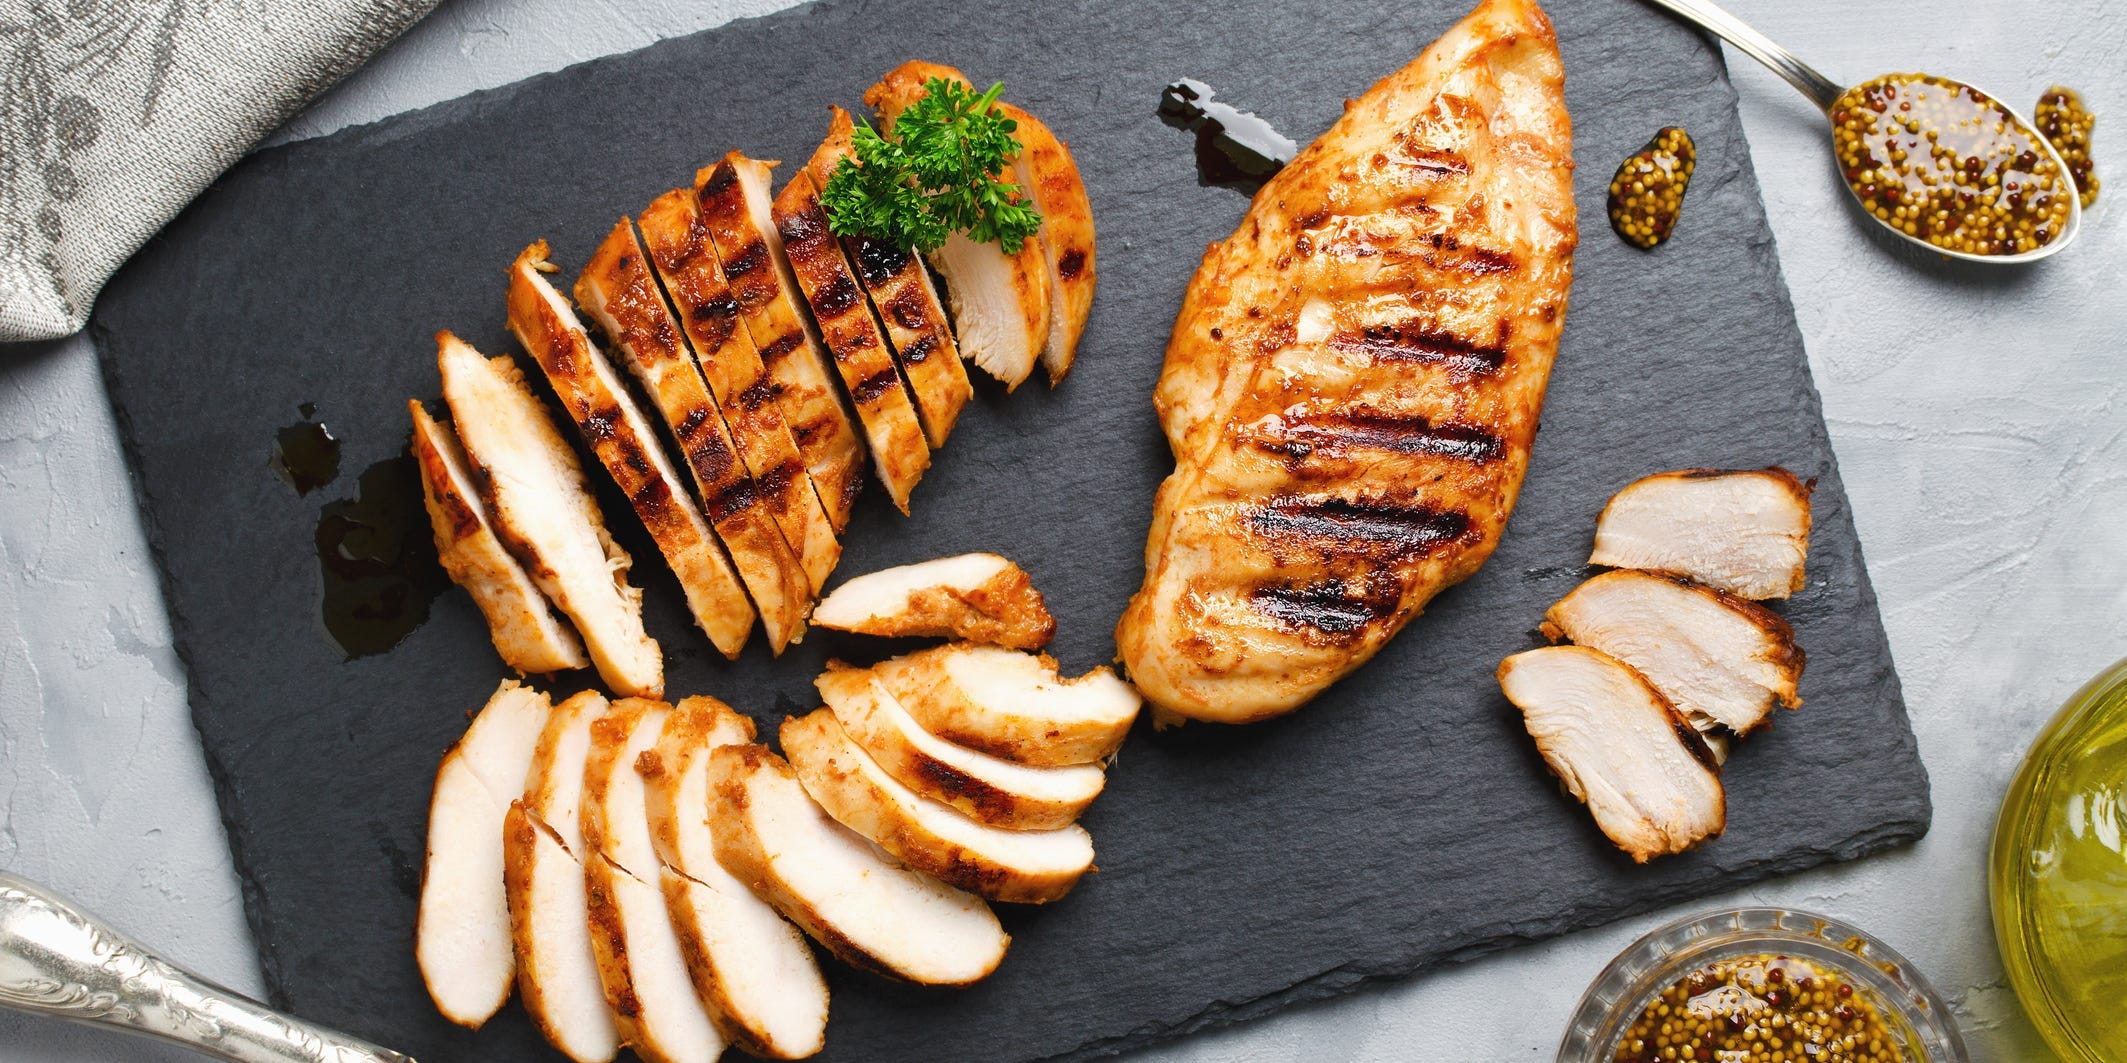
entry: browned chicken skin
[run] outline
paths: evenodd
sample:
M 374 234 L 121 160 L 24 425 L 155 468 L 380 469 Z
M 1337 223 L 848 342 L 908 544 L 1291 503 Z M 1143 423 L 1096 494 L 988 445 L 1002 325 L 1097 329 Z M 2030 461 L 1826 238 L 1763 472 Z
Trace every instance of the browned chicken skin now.
M 1155 402 L 1178 466 L 1158 492 L 1143 584 L 1119 623 L 1116 641 L 1133 680 L 1154 704 L 1188 717 L 1239 724 L 1290 711 L 1370 658 L 1440 590 L 1472 575 L 1495 547 L 1520 485 L 1563 319 L 1576 237 L 1570 135 L 1557 42 L 1548 18 L 1531 0 L 1487 0 L 1411 64 L 1376 85 L 1259 192 L 1236 234 L 1208 249 L 1176 321 Z

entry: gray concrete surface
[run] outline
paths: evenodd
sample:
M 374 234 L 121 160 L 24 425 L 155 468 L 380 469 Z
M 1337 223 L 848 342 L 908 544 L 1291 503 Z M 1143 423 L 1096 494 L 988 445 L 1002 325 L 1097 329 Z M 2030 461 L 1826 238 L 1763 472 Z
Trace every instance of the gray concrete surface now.
M 1732 53 L 1753 153 L 1937 799 L 1932 835 L 1910 850 L 1774 882 L 1717 901 L 1798 905 L 1839 914 L 1905 951 L 1943 990 L 1980 1060 L 2046 1059 L 2003 978 L 1988 919 L 1984 859 L 1996 804 L 2026 742 L 2081 680 L 2127 651 L 2127 282 L 2127 239 L 2109 201 L 2090 217 L 2080 247 L 2042 269 L 2001 274 L 1909 264 L 1862 238 L 1823 155 L 1821 120 L 1781 82 Z M 56 885 L 183 963 L 255 993 L 259 982 L 158 590 L 91 346 L 79 340 L 0 351 L 0 866 Z M 1619 947 L 1673 914 L 1663 912 L 1187 1041 L 1140 1058 L 1171 1062 L 1547 1058 L 1580 991 Z M 2080 87 L 2097 113 L 2100 172 L 2124 182 L 2106 136 L 2127 110 L 2127 9 L 2099 0 L 1969 0 L 1922 9 L 1878 0 L 1736 0 L 1738 12 L 1842 81 L 1913 68 L 1966 78 L 2023 105 L 2055 79 Z M 287 127 L 282 139 L 311 136 L 784 5 L 783 0 L 454 0 Z M 0 1060 L 30 1063 L 177 1058 L 175 1053 L 105 1034 L 0 1013 Z M 1701 336 L 1707 358 L 1750 337 Z

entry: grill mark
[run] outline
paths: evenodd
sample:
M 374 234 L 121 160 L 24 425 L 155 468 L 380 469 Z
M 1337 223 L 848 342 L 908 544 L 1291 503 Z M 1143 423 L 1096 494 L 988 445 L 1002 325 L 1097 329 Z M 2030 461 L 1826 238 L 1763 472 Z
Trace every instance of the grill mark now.
M 890 242 L 863 237 L 846 237 L 843 243 L 867 286 L 874 288 L 882 287 L 897 276 L 911 262 L 910 253 Z
M 740 476 L 707 500 L 710 518 L 720 524 L 727 522 L 733 517 L 742 514 L 759 503 L 761 496 L 759 488 L 752 477 Z
M 786 253 L 796 257 L 810 258 L 820 253 L 828 232 L 824 213 L 815 202 L 776 218 L 776 225 L 784 240 Z
M 746 475 L 739 467 L 735 454 L 718 433 L 706 433 L 699 443 L 689 446 L 687 452 L 688 460 L 705 485 L 721 484 L 735 474 L 742 478 Z
M 898 373 L 890 366 L 861 381 L 852 391 L 852 396 L 859 406 L 868 406 L 899 385 Z
M 804 475 L 802 463 L 794 457 L 780 464 L 766 473 L 755 478 L 759 489 L 765 495 L 771 497 L 781 497 L 800 476 Z
M 799 332 L 793 331 L 784 334 L 759 350 L 765 365 L 772 367 L 792 352 L 803 342 L 802 336 Z
M 819 316 L 824 319 L 837 319 L 848 313 L 862 297 L 853 278 L 845 271 L 837 271 L 835 277 L 818 291 L 812 303 Z
M 913 366 L 922 364 L 934 353 L 938 345 L 935 335 L 926 333 L 900 348 L 901 359 L 904 364 Z
M 1505 448 L 1500 437 L 1478 426 L 1452 423 L 1434 424 L 1425 418 L 1366 413 L 1324 414 L 1300 420 L 1286 421 L 1258 441 L 1268 449 L 1280 450 L 1293 459 L 1303 459 L 1320 449 L 1342 454 L 1354 450 L 1373 450 L 1437 456 L 1484 464 L 1501 458 Z
M 1267 541 L 1273 550 L 1282 545 L 1299 545 L 1318 552 L 1346 554 L 1397 561 L 1420 557 L 1463 536 L 1470 527 L 1465 512 L 1399 504 L 1384 499 L 1350 500 L 1338 498 L 1315 499 L 1289 498 L 1278 499 L 1256 510 L 1248 519 L 1253 531 Z
M 1519 268 L 1518 262 L 1511 253 L 1480 247 L 1470 247 L 1452 255 L 1424 255 L 1427 264 L 1435 268 L 1478 276 L 1511 273 Z
M 1078 248 L 1072 248 L 1060 256 L 1057 268 L 1060 277 L 1065 280 L 1075 280 L 1084 270 L 1086 259 L 1084 251 Z
M 1257 611 L 1290 627 L 1311 629 L 1340 641 L 1350 641 L 1368 626 L 1393 614 L 1397 603 L 1394 597 L 1377 594 L 1352 594 L 1341 583 L 1329 581 L 1307 584 L 1288 584 L 1256 588 L 1250 595 L 1250 605 Z
M 735 168 L 725 164 L 720 164 L 713 169 L 711 175 L 698 192 L 698 199 L 705 202 L 712 198 L 721 197 L 734 188 L 737 183 Z
M 695 407 L 689 411 L 675 427 L 675 433 L 684 445 L 697 437 L 708 420 L 709 410 L 705 407 Z
M 615 435 L 615 425 L 619 417 L 619 410 L 588 413 L 581 419 L 580 425 L 586 437 L 594 443 L 612 440 Z
M 911 332 L 925 331 L 929 326 L 926 297 L 919 285 L 909 284 L 904 286 L 881 308 L 892 322 Z
M 1368 326 L 1356 331 L 1344 330 L 1331 335 L 1329 342 L 1332 349 L 1362 355 L 1379 362 L 1423 362 L 1441 364 L 1458 371 L 1481 375 L 1496 374 L 1504 364 L 1506 353 L 1502 343 L 1490 345 L 1476 343 L 1416 321 L 1393 325 Z
M 764 240 L 756 237 L 737 253 L 723 262 L 723 268 L 727 278 L 737 284 L 737 279 L 754 275 L 760 273 L 766 264 L 769 253 Z
M 776 390 L 764 378 L 738 392 L 737 400 L 742 407 L 749 412 L 757 411 L 775 398 Z

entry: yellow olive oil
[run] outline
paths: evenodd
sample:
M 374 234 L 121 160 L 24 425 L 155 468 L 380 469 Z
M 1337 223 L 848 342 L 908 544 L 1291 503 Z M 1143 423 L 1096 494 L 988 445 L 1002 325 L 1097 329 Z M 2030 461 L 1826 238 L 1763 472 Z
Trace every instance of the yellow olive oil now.
M 2007 792 L 1995 829 L 1991 873 L 1991 896 L 1999 946 L 2013 983 L 2031 1018 L 2056 1052 L 2071 1063 L 2127 1060 L 2127 896 L 2127 661 L 2122 661 L 2085 686 L 2036 740 Z

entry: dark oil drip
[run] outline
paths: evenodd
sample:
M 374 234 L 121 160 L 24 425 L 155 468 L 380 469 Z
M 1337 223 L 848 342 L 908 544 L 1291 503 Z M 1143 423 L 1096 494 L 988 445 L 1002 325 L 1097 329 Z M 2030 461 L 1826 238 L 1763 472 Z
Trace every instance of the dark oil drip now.
M 332 501 L 323 506 L 315 534 L 322 589 L 322 619 L 328 633 L 349 660 L 388 651 L 428 618 L 433 600 L 449 585 L 435 554 L 417 468 L 412 458 L 404 455 L 375 464 L 361 474 L 355 498 Z
M 308 420 L 316 414 L 315 404 L 305 403 L 298 408 L 304 420 L 281 428 L 277 434 L 269 463 L 278 475 L 301 495 L 331 483 L 339 474 L 340 444 L 324 423 Z
M 1214 91 L 1202 81 L 1184 78 L 1169 84 L 1163 91 L 1157 113 L 1168 126 L 1193 133 L 1200 186 L 1231 187 L 1251 195 L 1297 154 L 1298 146 L 1257 115 L 1213 100 Z

